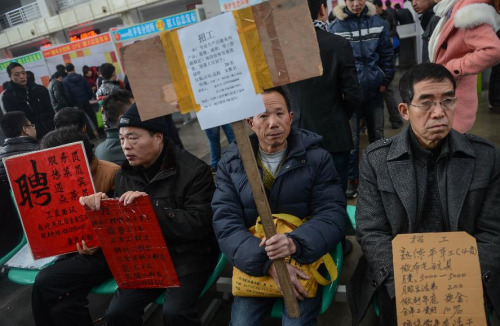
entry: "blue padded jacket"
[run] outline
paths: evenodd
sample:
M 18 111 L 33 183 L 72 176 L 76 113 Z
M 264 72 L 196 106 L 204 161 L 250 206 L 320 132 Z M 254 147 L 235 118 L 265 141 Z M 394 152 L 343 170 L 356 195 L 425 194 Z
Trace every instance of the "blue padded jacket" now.
M 343 37 L 350 41 L 353 51 L 359 81 L 362 86 L 366 96 L 374 91 L 378 90 L 381 85 L 387 86 L 393 79 L 395 72 L 394 68 L 393 47 L 392 43 L 389 37 L 389 26 L 387 22 L 377 15 L 373 4 L 366 2 L 366 6 L 359 17 L 348 10 L 346 6 L 342 5 L 335 7 L 334 12 L 337 19 L 329 26 L 329 31 L 335 34 Z
M 302 218 L 311 217 L 312 218 L 289 234 L 296 244 L 297 251 L 293 258 L 302 263 L 312 263 L 334 248 L 343 237 L 347 219 L 345 198 L 330 153 L 317 146 L 323 137 L 311 132 L 299 129 L 292 129 L 288 139 L 288 155 L 276 176 L 272 188 L 267 195 L 272 213 L 286 213 Z M 247 229 L 255 225 L 258 214 L 250 186 L 236 145 L 234 142 L 227 150 L 219 162 L 216 181 L 217 188 L 211 204 L 214 212 L 213 227 L 221 249 L 234 266 L 250 275 L 259 276 L 266 275 L 271 262 L 267 256 L 264 248 L 259 247 L 260 240 L 252 235 Z M 254 151 L 258 151 L 258 141 L 256 136 L 252 134 L 251 139 Z

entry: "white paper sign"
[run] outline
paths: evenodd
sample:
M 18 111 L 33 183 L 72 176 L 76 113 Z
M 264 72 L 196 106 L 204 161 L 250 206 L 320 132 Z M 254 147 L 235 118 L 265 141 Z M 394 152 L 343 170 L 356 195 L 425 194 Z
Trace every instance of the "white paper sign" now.
M 206 129 L 241 120 L 266 111 L 260 94 L 255 94 L 255 90 L 239 37 L 233 15 L 229 14 L 224 14 L 179 30 L 178 34 L 196 103 L 200 105 L 201 109 L 197 114 L 201 128 Z
M 44 258 L 36 260 L 34 259 L 28 244 L 26 244 L 4 265 L 15 268 L 32 269 L 40 269 L 51 264 L 56 260 L 57 256 L 47 257 L 49 258 Z

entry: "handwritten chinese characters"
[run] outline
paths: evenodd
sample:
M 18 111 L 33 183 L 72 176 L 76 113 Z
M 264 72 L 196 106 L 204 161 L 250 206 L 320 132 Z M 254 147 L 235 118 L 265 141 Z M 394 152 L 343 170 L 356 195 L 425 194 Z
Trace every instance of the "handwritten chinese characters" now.
M 85 196 L 95 193 L 87 162 L 81 143 L 74 143 L 68 145 L 36 152 L 11 157 L 5 160 L 5 165 L 18 209 L 33 255 L 35 259 L 76 251 L 76 243 L 85 240 L 90 247 L 99 246 L 91 226 L 85 215 L 85 211 L 78 201 L 80 196 Z
M 483 295 L 476 240 L 464 232 L 449 232 L 442 233 L 406 234 L 397 236 L 393 241 L 393 255 L 396 292 L 397 317 L 399 326 L 482 326 L 486 324 L 483 301 Z
M 91 221 L 101 245 L 101 247 L 115 279 L 120 288 L 162 288 L 180 285 L 164 239 L 149 197 L 145 196 L 134 200 L 132 204 L 124 206 L 116 198 L 102 201 L 100 211 L 87 211 L 87 216 Z
M 255 94 L 254 86 L 233 15 L 221 15 L 182 29 L 178 31 L 179 40 L 195 100 L 201 107 L 198 116 L 201 127 L 205 129 L 240 120 L 264 111 L 264 106 L 260 95 Z

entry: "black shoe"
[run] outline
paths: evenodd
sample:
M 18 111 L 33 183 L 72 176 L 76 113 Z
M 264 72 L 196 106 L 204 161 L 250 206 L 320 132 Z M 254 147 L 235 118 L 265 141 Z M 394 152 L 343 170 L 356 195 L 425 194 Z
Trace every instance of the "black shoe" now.
M 490 106 L 489 108 L 489 112 L 495 114 L 500 114 L 500 106 Z
M 358 193 L 357 194 L 358 184 L 358 180 L 352 181 L 353 180 L 348 180 L 348 184 L 347 189 L 345 194 L 348 199 L 352 199 L 356 198 Z

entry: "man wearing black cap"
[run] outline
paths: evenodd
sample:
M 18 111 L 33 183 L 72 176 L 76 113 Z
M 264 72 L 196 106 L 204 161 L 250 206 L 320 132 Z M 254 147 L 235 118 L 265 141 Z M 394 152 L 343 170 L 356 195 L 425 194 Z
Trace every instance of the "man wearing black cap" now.
M 165 294 L 165 302 L 163 307 L 164 325 L 200 325 L 195 307 L 197 300 L 216 262 L 218 251 L 211 224 L 212 212 L 210 204 L 215 187 L 209 166 L 191 154 L 174 146 L 171 140 L 165 137 L 166 124 L 164 116 L 142 122 L 134 103 L 119 120 L 119 136 L 126 159 L 115 178 L 115 195 L 126 205 L 131 203 L 138 197 L 149 195 L 175 267 L 181 286 L 176 288 L 160 289 L 119 289 L 111 301 L 107 314 L 107 325 L 141 325 L 145 306 L 156 299 L 161 294 Z M 109 275 L 109 270 L 103 257 L 93 259 L 100 254 L 83 243 L 78 248 L 80 254 L 72 257 L 71 274 L 61 278 L 68 284 L 67 278 L 75 279 L 79 286 L 72 285 L 58 291 L 46 291 L 44 301 L 33 301 L 33 311 L 37 326 L 42 325 L 67 325 L 70 320 L 72 325 L 93 325 L 86 304 L 86 296 L 91 288 L 102 282 L 101 276 Z M 100 201 L 108 197 L 103 192 L 80 198 L 81 204 L 95 210 L 100 209 Z M 92 275 L 80 271 L 75 267 L 90 268 Z M 47 311 L 42 313 L 38 305 L 44 305 Z M 38 289 L 35 283 L 34 292 Z M 85 266 L 89 262 L 90 267 Z
M 199 319 L 196 312 L 195 305 L 209 275 L 214 266 L 218 252 L 217 245 L 211 224 L 212 212 L 210 204 L 215 189 L 209 166 L 191 154 L 174 146 L 171 140 L 165 137 L 166 123 L 164 117 L 141 121 L 135 103 L 120 117 L 119 136 L 126 160 L 116 175 L 115 194 L 126 204 L 131 204 L 137 197 L 149 195 L 152 201 L 161 228 L 181 284 L 179 288 L 157 289 L 119 289 L 111 301 L 107 314 L 108 326 L 141 325 L 144 307 L 164 292 L 165 302 L 163 307 L 164 325 L 199 325 Z M 100 199 L 107 197 L 99 193 L 95 195 L 81 198 L 81 203 L 92 209 L 100 209 Z

